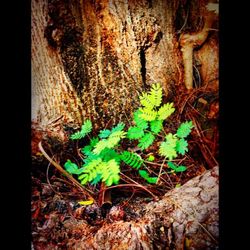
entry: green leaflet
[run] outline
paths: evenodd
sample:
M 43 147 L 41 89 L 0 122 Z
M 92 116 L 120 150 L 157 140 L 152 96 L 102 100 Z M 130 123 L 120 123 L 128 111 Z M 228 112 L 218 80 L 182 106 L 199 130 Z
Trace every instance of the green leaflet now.
M 162 89 L 159 83 L 155 84 L 153 84 L 150 91 L 151 103 L 155 106 L 153 107 L 157 107 L 161 105 L 162 97 Z
M 170 168 L 176 172 L 182 172 L 186 170 L 187 168 L 186 167 L 181 165 L 182 166 L 178 166 L 176 165 L 172 162 L 169 162 L 167 163 Z
M 139 175 L 147 181 L 147 182 L 151 184 L 155 184 L 157 181 L 157 177 L 151 177 L 149 176 L 147 171 L 145 170 L 139 170 Z
M 141 138 L 144 134 L 144 132 L 142 128 L 134 126 L 135 127 L 130 127 L 127 132 L 127 138 L 130 139 L 137 139 Z
M 113 159 L 106 163 L 105 168 L 102 169 L 102 180 L 107 186 L 111 186 L 113 184 L 118 184 L 120 178 L 119 174 L 120 172 L 120 168 L 116 161 Z
M 192 121 L 187 121 L 183 123 L 179 126 L 179 127 L 177 131 L 177 133 L 176 133 L 179 138 L 183 138 L 187 137 L 190 133 L 192 128 L 194 127 L 192 123 Z
M 150 94 L 146 93 L 141 93 L 143 94 L 139 97 L 140 99 L 140 101 L 141 105 L 148 109 L 152 109 L 156 107 L 160 106 L 162 98 L 162 89 L 159 83 L 157 84 L 153 84 L 150 91 Z
M 103 159 L 103 161 L 107 162 L 112 159 L 116 160 L 118 164 L 119 162 L 120 164 L 120 156 L 114 149 L 106 148 L 102 151 L 101 152 L 99 156 Z
M 78 169 L 78 166 L 76 164 L 71 162 L 72 161 L 68 159 L 66 163 L 65 162 L 64 166 L 67 172 L 71 173 L 69 174 L 73 174 L 77 173 Z
M 112 132 L 108 129 L 103 129 L 105 130 L 101 130 L 98 136 L 99 136 L 99 138 L 103 139 L 108 137 L 111 133 Z
M 99 138 L 97 137 L 93 137 L 90 141 L 90 146 L 94 147 L 99 141 Z
M 100 154 L 102 150 L 104 150 L 106 148 L 112 148 L 116 146 L 122 138 L 124 138 L 126 134 L 126 132 L 122 131 L 116 131 L 112 133 L 111 133 L 107 139 L 103 139 L 96 144 L 94 149 L 93 152 L 95 154 Z
M 155 110 L 150 109 L 146 107 L 145 108 L 141 108 L 139 109 L 141 112 L 140 117 L 145 120 L 147 121 L 151 121 L 156 119 L 157 113 Z
M 171 160 L 177 156 L 176 147 L 177 140 L 178 140 L 176 136 L 171 133 L 169 133 L 166 137 L 166 141 L 161 143 L 160 146 L 159 150 L 159 154 L 166 157 L 170 160 Z
M 88 156 L 93 153 L 91 152 L 93 148 L 91 145 L 88 145 L 84 146 L 81 150 L 81 151 L 84 155 Z
M 143 161 L 139 155 L 138 154 L 127 151 L 123 151 L 120 156 L 121 159 L 128 165 L 134 168 L 139 169 L 141 166 L 143 162 Z
M 106 164 L 100 159 L 102 158 L 98 158 L 98 159 L 93 160 L 84 166 L 84 169 L 81 175 L 78 176 L 78 179 L 81 180 L 81 184 L 84 185 L 88 182 L 90 182 L 96 178 L 97 174 L 102 174 L 101 171 L 103 167 Z
M 176 142 L 176 151 L 182 155 L 184 155 L 186 151 L 187 153 L 188 151 L 188 144 L 186 140 L 182 138 L 180 139 Z
M 163 120 L 154 120 L 150 122 L 150 127 L 151 131 L 157 134 L 161 131 L 163 122 Z
M 145 133 L 145 134 L 139 141 L 138 147 L 142 149 L 143 150 L 147 148 L 154 142 L 155 138 L 153 134 L 151 133 Z
M 120 178 L 119 176 L 120 170 L 119 165 L 114 159 L 107 161 L 109 162 L 105 162 L 100 158 L 93 160 L 86 165 L 85 164 L 84 170 L 83 170 L 81 175 L 79 175 L 78 179 L 81 180 L 81 184 L 84 185 L 89 182 L 92 182 L 92 184 L 96 184 L 97 183 L 101 180 L 106 183 L 107 186 L 111 186 L 113 184 L 118 184 Z
M 159 152 L 159 154 L 166 157 L 170 160 L 174 160 L 172 159 L 174 158 L 178 155 L 177 154 L 175 149 L 176 148 L 166 142 L 162 142 L 160 145 Z
M 91 132 L 92 128 L 92 124 L 90 120 L 89 119 L 85 121 L 82 126 L 80 131 L 75 133 L 70 136 L 70 139 L 75 140 L 81 139 L 85 137 L 87 134 Z
M 123 130 L 125 126 L 125 124 L 121 122 L 119 123 L 113 128 L 112 127 L 111 133 L 112 133 Z
M 138 108 L 135 113 L 134 111 L 134 121 L 136 124 L 136 126 L 142 129 L 147 129 L 148 127 L 148 122 L 142 118 L 141 118 L 140 114 L 141 116 L 142 113 Z
M 159 108 L 158 113 L 158 119 L 160 120 L 164 120 L 170 116 L 175 110 L 174 106 L 173 108 L 173 103 L 167 103 L 165 104 L 161 107 Z

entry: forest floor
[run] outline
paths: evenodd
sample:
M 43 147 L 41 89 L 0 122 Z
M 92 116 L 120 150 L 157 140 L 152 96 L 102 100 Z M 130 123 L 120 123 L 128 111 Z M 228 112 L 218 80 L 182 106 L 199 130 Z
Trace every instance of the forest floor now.
M 192 120 L 194 128 L 190 136 L 188 153 L 180 159 L 176 159 L 178 164 L 184 164 L 187 168 L 186 172 L 176 173 L 166 170 L 161 176 L 161 180 L 157 185 L 144 183 L 146 190 L 132 185 L 130 186 L 125 184 L 131 184 L 130 180 L 122 180 L 121 184 L 124 184 L 108 190 L 102 190 L 101 184 L 95 185 L 95 187 L 87 186 L 90 191 L 97 202 L 83 205 L 79 204 L 79 202 L 86 200 L 86 195 L 65 176 L 60 173 L 42 154 L 38 149 L 38 143 L 42 140 L 44 149 L 54 161 L 58 162 L 62 167 L 69 156 L 75 155 L 76 161 L 78 161 L 77 154 L 79 147 L 75 142 L 69 141 L 62 143 L 55 138 L 51 138 L 45 131 L 39 131 L 35 125 L 32 131 L 32 160 L 31 179 L 32 191 L 31 195 L 32 229 L 32 241 L 33 249 L 37 250 L 48 249 L 69 249 L 70 242 L 80 240 L 83 235 L 89 234 L 93 234 L 105 224 L 120 220 L 126 221 L 137 220 L 143 215 L 143 207 L 155 198 L 159 199 L 170 190 L 184 184 L 189 180 L 218 165 L 218 139 L 219 135 L 218 130 L 218 93 L 205 92 L 203 88 L 193 90 L 192 92 L 183 96 L 173 101 L 178 108 L 178 112 L 169 120 L 173 124 L 178 121 L 183 120 Z M 148 162 L 148 166 L 152 172 L 158 173 L 163 160 L 155 154 L 155 159 L 153 163 Z M 108 199 L 100 202 L 100 197 L 101 191 L 109 195 Z M 156 148 L 152 147 L 144 152 L 144 158 L 151 152 L 155 152 Z M 137 174 L 130 177 L 139 182 Z

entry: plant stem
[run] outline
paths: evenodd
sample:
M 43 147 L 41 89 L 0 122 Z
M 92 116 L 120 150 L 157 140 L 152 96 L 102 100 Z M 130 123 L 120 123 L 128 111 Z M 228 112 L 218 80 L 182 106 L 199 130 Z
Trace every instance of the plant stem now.
M 163 167 L 166 160 L 166 157 L 165 157 L 162 164 L 161 165 L 161 166 L 158 176 L 156 184 L 157 185 L 160 178 L 160 177 L 162 170 Z
M 39 148 L 41 152 L 50 163 L 60 172 L 64 175 L 70 180 L 72 181 L 74 185 L 78 187 L 83 193 L 89 197 L 89 199 L 94 200 L 94 198 L 88 193 L 91 191 L 86 191 L 84 187 L 77 181 L 66 171 L 56 162 L 50 158 L 48 154 L 45 151 L 42 146 L 41 141 L 40 141 L 38 145 Z

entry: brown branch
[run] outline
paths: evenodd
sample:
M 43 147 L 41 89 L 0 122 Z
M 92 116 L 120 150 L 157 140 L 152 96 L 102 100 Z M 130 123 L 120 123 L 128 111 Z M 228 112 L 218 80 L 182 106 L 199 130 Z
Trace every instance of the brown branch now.
M 38 145 L 39 149 L 46 159 L 60 172 L 64 175 L 77 187 L 88 197 L 88 199 L 94 200 L 94 198 L 88 193 L 91 191 L 86 191 L 84 187 L 77 181 L 66 171 L 56 162 L 52 159 L 49 156 L 45 151 L 42 146 L 41 140 Z

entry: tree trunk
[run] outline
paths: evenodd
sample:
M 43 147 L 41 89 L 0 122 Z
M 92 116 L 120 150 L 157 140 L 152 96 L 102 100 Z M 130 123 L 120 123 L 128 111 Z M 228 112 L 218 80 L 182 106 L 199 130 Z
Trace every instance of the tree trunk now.
M 178 41 L 179 32 L 183 27 L 178 31 L 178 21 L 180 26 L 186 23 L 186 30 L 195 29 L 199 12 L 198 6 L 203 6 L 206 1 L 192 1 L 188 12 L 183 14 L 184 2 L 176 0 L 166 1 L 161 0 L 153 1 L 118 1 L 112 0 L 92 1 L 88 0 L 84 1 L 79 0 L 69 1 L 50 0 L 46 1 L 32 0 L 32 119 L 42 126 L 47 126 L 53 121 L 60 118 L 61 123 L 79 126 L 83 120 L 90 118 L 97 128 L 108 124 L 113 125 L 130 116 L 138 104 L 138 93 L 146 89 L 154 82 L 159 82 L 163 87 L 166 95 L 179 84 L 183 84 L 183 76 L 182 57 Z M 218 66 L 214 63 L 213 75 L 207 73 L 211 62 L 203 55 L 215 50 L 204 49 L 205 53 L 200 53 L 199 59 L 202 66 L 201 72 L 207 82 L 217 74 Z M 185 15 L 189 17 L 185 23 Z

